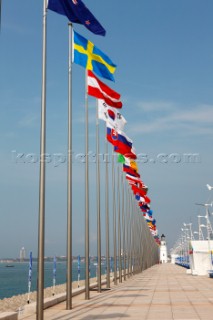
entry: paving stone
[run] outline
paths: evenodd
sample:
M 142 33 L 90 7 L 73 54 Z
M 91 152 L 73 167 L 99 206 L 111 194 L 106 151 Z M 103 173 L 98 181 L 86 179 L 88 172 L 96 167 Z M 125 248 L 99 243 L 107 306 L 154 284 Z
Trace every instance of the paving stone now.
M 44 311 L 44 320 L 68 320 L 72 319 L 79 320 L 85 320 L 96 319 L 101 320 L 109 319 L 116 320 L 120 319 L 145 320 L 213 320 L 213 282 L 210 278 L 203 276 L 193 276 L 186 273 L 186 269 L 172 264 L 164 264 L 154 266 L 144 271 L 115 286 L 111 284 L 111 290 L 100 293 L 92 291 L 90 300 L 84 300 L 84 294 L 77 296 L 73 298 L 73 310 L 66 310 L 66 302 L 61 303 Z M 36 319 L 35 315 L 25 316 L 23 315 L 21 319 L 32 320 Z

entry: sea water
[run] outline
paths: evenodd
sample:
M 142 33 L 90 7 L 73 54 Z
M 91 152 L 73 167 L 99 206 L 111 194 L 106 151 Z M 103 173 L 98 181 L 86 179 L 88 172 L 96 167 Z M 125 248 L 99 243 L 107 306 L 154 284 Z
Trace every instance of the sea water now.
M 20 294 L 24 294 L 28 292 L 28 281 L 29 267 L 29 263 L 25 262 L 13 262 L 10 267 L 5 263 L 0 263 L 0 299 L 8 298 Z M 44 267 L 44 288 L 53 286 L 53 262 L 45 262 Z M 56 263 L 56 285 L 62 284 L 66 282 L 66 262 L 61 261 Z M 36 287 L 37 277 L 37 262 L 33 261 L 32 266 L 32 276 L 31 291 L 35 291 L 37 286 Z M 77 282 L 78 278 L 78 263 L 73 261 L 72 270 L 72 280 Z M 80 270 L 80 280 L 85 279 L 85 264 L 81 261 Z M 97 266 L 91 263 L 90 268 L 90 277 L 92 278 L 96 276 Z M 102 274 L 106 273 L 105 272 L 105 267 L 106 266 L 102 265 Z

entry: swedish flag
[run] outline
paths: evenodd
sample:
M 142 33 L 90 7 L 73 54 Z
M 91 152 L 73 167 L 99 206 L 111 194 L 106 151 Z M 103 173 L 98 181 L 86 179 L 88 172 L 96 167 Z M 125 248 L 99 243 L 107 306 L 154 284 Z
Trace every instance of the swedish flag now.
M 107 79 L 110 80 L 114 81 L 114 77 L 113 75 L 116 69 L 116 65 L 111 61 L 111 59 L 95 46 L 93 43 L 74 31 L 73 40 L 73 62 L 80 65 L 85 68 L 92 71 L 97 74 L 97 75 Z

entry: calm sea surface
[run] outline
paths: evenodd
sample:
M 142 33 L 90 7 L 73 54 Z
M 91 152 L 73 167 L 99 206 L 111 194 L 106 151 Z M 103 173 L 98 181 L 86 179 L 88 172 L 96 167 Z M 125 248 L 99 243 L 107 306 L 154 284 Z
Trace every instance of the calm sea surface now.
M 5 267 L 8 265 L 5 263 L 0 263 L 0 299 L 7 298 L 15 295 L 27 293 L 28 291 L 28 283 L 29 263 L 26 262 L 22 263 L 17 262 L 11 264 L 15 267 Z M 57 262 L 56 269 L 56 284 L 62 284 L 66 282 L 66 262 Z M 53 280 L 53 262 L 45 262 L 45 288 L 52 286 Z M 36 291 L 37 271 L 37 263 L 33 261 L 32 268 L 32 280 L 31 291 Z M 78 278 L 78 266 L 77 262 L 73 262 L 73 281 L 76 281 Z M 81 263 L 80 270 L 80 280 L 85 279 L 85 267 L 84 263 Z M 90 276 L 91 278 L 96 276 L 96 266 L 91 262 L 90 269 Z M 102 269 L 102 274 L 105 273 L 105 267 L 103 264 Z

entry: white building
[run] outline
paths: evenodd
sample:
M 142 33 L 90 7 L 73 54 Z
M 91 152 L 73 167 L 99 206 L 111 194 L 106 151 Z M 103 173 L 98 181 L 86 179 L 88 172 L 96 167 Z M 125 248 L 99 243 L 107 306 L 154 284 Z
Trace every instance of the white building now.
M 208 275 L 209 271 L 213 269 L 212 260 L 212 258 L 213 240 L 195 240 L 190 242 L 191 248 L 191 249 L 189 253 L 190 263 L 190 267 L 192 274 L 197 275 Z
M 163 233 L 161 237 L 160 250 L 160 263 L 167 263 L 168 261 L 167 247 L 166 245 L 165 236 Z
M 23 262 L 24 261 L 26 257 L 25 249 L 23 246 L 20 251 L 20 262 Z

